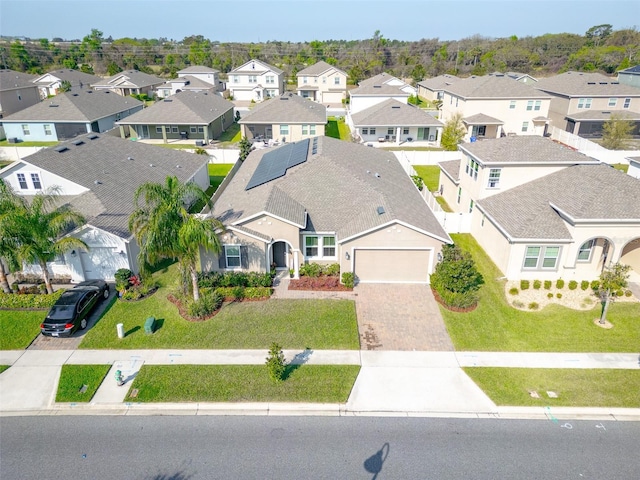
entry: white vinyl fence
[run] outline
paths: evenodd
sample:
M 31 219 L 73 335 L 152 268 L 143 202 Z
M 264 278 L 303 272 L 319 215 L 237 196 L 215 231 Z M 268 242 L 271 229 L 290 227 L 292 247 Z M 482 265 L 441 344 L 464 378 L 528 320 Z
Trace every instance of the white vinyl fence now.
M 549 131 L 552 139 L 573 148 L 582 153 L 598 160 L 604 163 L 611 164 L 629 164 L 628 157 L 640 156 L 640 150 L 609 150 L 587 139 L 578 136 L 555 127 L 550 127 Z

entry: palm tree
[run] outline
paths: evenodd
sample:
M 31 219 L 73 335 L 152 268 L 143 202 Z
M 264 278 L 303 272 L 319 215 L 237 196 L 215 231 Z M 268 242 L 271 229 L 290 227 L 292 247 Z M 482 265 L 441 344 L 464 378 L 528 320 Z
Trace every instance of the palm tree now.
M 4 243 L 6 247 L 13 249 L 13 259 L 23 263 L 37 264 L 41 267 L 43 279 L 48 293 L 53 293 L 47 263 L 53 260 L 57 256 L 73 248 L 89 250 L 87 244 L 78 238 L 61 236 L 74 227 L 85 222 L 83 216 L 66 205 L 58 208 L 52 208 L 56 193 L 55 189 L 35 195 L 30 203 L 20 196 L 10 200 L 6 190 L 0 193 L 5 207 L 13 200 L 12 208 L 8 208 L 2 216 L 0 225 L 4 236 L 8 238 Z
M 154 264 L 163 259 L 177 259 L 183 272 L 189 273 L 194 300 L 199 300 L 199 290 L 197 282 L 197 264 L 200 246 L 219 254 L 222 248 L 217 234 L 225 229 L 217 219 L 211 218 L 205 219 L 189 214 L 189 207 L 197 203 L 210 205 L 210 200 L 202 189 L 196 184 L 190 182 L 183 184 L 174 176 L 168 176 L 163 184 L 148 182 L 138 188 L 134 197 L 135 210 L 129 218 L 129 229 L 134 235 L 140 247 L 138 262 L 144 274 L 145 265 Z M 188 280 L 183 278 L 183 286 L 187 292 Z
M 5 261 L 10 268 L 18 269 L 18 263 L 15 254 L 16 246 L 15 237 L 10 231 L 10 226 L 8 223 L 9 214 L 20 205 L 21 198 L 14 192 L 9 184 L 5 183 L 3 179 L 0 179 L 0 231 L 3 233 L 0 236 L 0 286 L 4 293 L 12 293 L 7 277 L 7 273 L 5 269 Z

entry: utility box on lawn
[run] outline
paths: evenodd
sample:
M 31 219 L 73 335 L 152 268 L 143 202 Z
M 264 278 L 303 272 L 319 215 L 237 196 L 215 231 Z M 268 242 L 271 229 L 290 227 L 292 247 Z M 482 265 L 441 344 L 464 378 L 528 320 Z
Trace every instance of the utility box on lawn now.
M 144 326 L 144 330 L 146 334 L 152 334 L 154 333 L 155 325 L 155 317 L 148 317 L 145 322 Z

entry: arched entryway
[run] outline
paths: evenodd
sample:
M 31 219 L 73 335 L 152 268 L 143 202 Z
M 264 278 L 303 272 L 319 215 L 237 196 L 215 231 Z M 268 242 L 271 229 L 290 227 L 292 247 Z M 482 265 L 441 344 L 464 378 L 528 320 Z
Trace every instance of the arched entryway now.
M 632 272 L 630 272 L 631 276 L 634 277 L 633 280 L 638 281 L 640 280 L 640 237 L 629 242 L 623 247 L 619 261 L 620 263 L 625 264 L 631 266 Z

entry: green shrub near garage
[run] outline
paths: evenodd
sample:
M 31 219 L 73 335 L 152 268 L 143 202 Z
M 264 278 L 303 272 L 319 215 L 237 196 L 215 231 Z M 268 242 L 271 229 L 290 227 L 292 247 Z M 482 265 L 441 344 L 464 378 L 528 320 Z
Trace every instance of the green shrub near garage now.
M 0 308 L 7 309 L 46 309 L 51 307 L 55 303 L 65 290 L 61 289 L 51 294 L 10 294 L 0 293 Z

